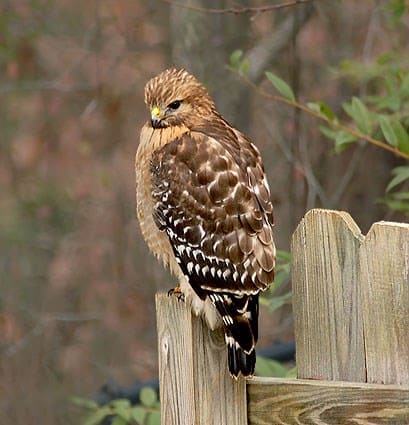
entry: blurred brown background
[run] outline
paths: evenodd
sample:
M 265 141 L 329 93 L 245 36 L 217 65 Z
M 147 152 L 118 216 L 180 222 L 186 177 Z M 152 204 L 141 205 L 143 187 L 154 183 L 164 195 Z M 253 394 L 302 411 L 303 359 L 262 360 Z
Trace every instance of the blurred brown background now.
M 341 102 L 353 95 L 363 95 L 367 87 L 334 77 L 330 69 L 347 58 L 371 62 L 386 49 L 396 48 L 408 35 L 406 26 L 397 33 L 389 31 L 384 1 L 315 1 L 294 7 L 256 14 L 204 13 L 157 0 L 69 0 L 1 0 L 0 5 L 0 409 L 0 424 L 79 424 L 78 411 L 69 401 L 70 395 L 89 396 L 107 381 L 123 385 L 157 376 L 154 293 L 172 287 L 172 279 L 146 250 L 135 218 L 134 181 L 134 157 L 141 127 L 148 117 L 143 101 L 143 86 L 148 79 L 170 65 L 185 66 L 207 86 L 224 116 L 242 130 L 259 146 L 264 157 L 275 207 L 277 248 L 288 251 L 291 234 L 306 210 L 316 206 L 348 210 L 366 233 L 371 223 L 381 219 L 399 219 L 375 201 L 382 196 L 393 166 L 400 164 L 392 155 L 359 143 L 336 156 L 331 142 L 321 135 L 316 121 L 285 106 L 262 99 L 226 66 L 234 49 L 243 49 L 250 61 L 250 78 L 267 90 L 275 90 L 264 78 L 264 71 L 271 69 L 291 84 L 301 101 L 323 99 L 339 112 Z M 277 339 L 292 339 L 291 315 L 287 308 L 262 326 L 261 346 Z M 219 8 L 273 4 L 265 1 L 191 0 L 194 7 Z

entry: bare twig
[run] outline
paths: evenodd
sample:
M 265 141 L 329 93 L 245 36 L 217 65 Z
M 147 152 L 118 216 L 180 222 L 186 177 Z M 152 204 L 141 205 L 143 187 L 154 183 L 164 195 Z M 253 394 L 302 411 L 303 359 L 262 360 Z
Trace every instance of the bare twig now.
M 328 208 L 335 208 L 338 204 L 345 190 L 348 186 L 352 179 L 357 169 L 361 163 L 362 157 L 365 151 L 366 144 L 360 144 L 355 150 L 349 163 L 342 177 L 339 181 L 337 187 L 330 198 L 328 205 L 327 203 Z
M 312 170 L 312 168 L 309 163 L 305 164 L 296 159 L 293 153 L 286 143 L 284 143 L 280 135 L 272 132 L 271 127 L 265 119 L 265 127 L 267 131 L 273 140 L 275 140 L 278 146 L 282 152 L 288 163 L 293 164 L 295 167 L 300 169 L 303 173 L 309 187 L 313 189 L 319 198 L 322 204 L 325 205 L 329 202 L 321 185 Z
M 99 320 L 99 315 L 92 313 L 52 313 L 39 320 L 35 326 L 18 341 L 14 344 L 10 346 L 5 350 L 4 354 L 7 356 L 12 356 L 25 348 L 30 344 L 32 340 L 39 336 L 43 334 L 50 323 L 55 322 L 86 322 L 90 321 Z
M 362 157 L 365 151 L 366 144 L 362 143 L 359 143 L 353 154 L 351 159 L 348 164 L 342 177 L 339 181 L 337 187 L 330 198 L 330 201 L 328 205 L 329 208 L 334 208 L 339 202 L 349 184 L 360 165 Z M 379 29 L 379 25 L 376 25 L 378 20 L 379 12 L 379 6 L 372 13 L 367 32 L 363 48 L 362 60 L 364 63 L 368 62 L 372 54 L 375 35 L 378 34 Z M 363 81 L 360 86 L 359 93 L 359 98 L 364 98 L 367 93 L 367 82 Z
M 6 356 L 12 356 L 24 348 L 29 345 L 32 340 L 43 333 L 49 321 L 42 320 L 32 329 L 17 342 L 9 347 L 4 352 Z
M 0 94 L 6 94 L 11 92 L 22 91 L 50 91 L 67 92 L 88 91 L 93 90 L 97 87 L 93 84 L 83 83 L 74 84 L 72 85 L 63 83 L 56 81 L 29 81 L 13 84 L 6 84 L 0 85 Z
M 288 99 L 284 97 L 272 94 L 265 91 L 241 74 L 240 77 L 260 95 L 265 98 L 280 102 L 301 110 L 335 128 L 346 132 L 356 137 L 376 146 L 393 153 L 397 156 L 405 159 L 409 159 L 409 155 L 390 145 L 361 132 L 357 129 L 349 127 L 334 120 L 330 119 L 324 115 L 316 111 L 309 108 L 309 107 L 294 100 Z
M 329 208 L 332 208 L 338 205 L 340 199 L 351 181 L 361 162 L 362 157 L 365 151 L 366 144 L 359 143 L 355 150 L 350 161 L 349 162 L 342 177 L 339 181 L 336 189 L 330 198 Z M 369 61 L 372 54 L 375 36 L 379 31 L 378 16 L 379 18 L 379 5 L 372 13 L 363 47 L 362 61 L 365 63 Z M 367 93 L 367 82 L 363 81 L 360 86 L 359 93 L 359 98 L 364 98 Z
M 228 14 L 259 13 L 266 12 L 279 9 L 299 5 L 297 4 L 309 3 L 315 0 L 294 0 L 272 5 L 259 6 L 249 7 L 235 7 L 231 8 L 221 9 L 204 8 L 197 6 L 175 2 L 172 0 L 161 0 L 162 2 L 178 7 L 187 9 L 201 13 L 216 14 Z
M 246 58 L 249 62 L 250 66 L 248 77 L 254 82 L 259 82 L 263 76 L 264 70 L 267 68 L 280 57 L 280 53 L 284 50 L 308 21 L 313 14 L 314 9 L 312 3 L 307 6 L 297 10 L 297 20 L 295 14 L 290 14 L 277 24 L 275 30 L 256 43 L 253 47 L 246 52 Z

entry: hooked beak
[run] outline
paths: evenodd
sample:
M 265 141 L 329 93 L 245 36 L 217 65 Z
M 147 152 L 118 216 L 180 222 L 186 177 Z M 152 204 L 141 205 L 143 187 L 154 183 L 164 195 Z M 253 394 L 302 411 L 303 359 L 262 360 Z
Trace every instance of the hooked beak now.
M 161 113 L 160 109 L 156 106 L 151 109 L 151 123 L 153 128 L 157 128 L 160 127 L 161 117 Z

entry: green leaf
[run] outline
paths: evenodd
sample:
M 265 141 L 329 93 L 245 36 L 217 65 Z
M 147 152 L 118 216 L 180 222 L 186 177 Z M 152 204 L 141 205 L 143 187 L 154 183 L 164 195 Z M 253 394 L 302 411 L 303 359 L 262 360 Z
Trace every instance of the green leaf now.
M 397 167 L 392 170 L 392 173 L 395 177 L 391 180 L 386 189 L 387 193 L 388 192 L 395 187 L 405 181 L 409 179 L 409 166 L 400 166 L 402 167 Z
M 277 249 L 276 254 L 277 261 L 282 262 L 287 262 L 287 263 L 291 262 L 291 253 L 287 251 L 282 250 L 278 250 Z
M 241 63 L 241 59 L 243 55 L 243 51 L 239 49 L 236 50 L 231 53 L 230 58 L 230 67 L 238 71 Z
M 402 82 L 400 88 L 401 91 L 404 96 L 409 96 L 409 72 L 403 77 Z
M 401 138 L 398 141 L 398 149 L 402 152 L 409 154 L 409 136 L 404 127 L 401 128 L 404 130 L 405 135 Z
M 89 409 L 94 410 L 98 409 L 101 407 L 95 401 L 90 399 L 79 397 L 71 397 L 70 400 L 75 404 L 78 406 Z
M 319 102 L 311 102 L 307 103 L 307 107 L 312 110 L 319 113 L 327 118 L 332 121 L 337 119 L 334 113 L 330 107 L 325 103 L 321 101 L 317 101 Z
M 146 423 L 146 425 L 159 425 L 161 424 L 161 420 L 160 413 L 158 412 L 151 412 L 147 418 Z
M 332 73 L 338 78 L 342 76 L 347 76 L 356 80 L 361 81 L 367 81 L 374 77 L 373 76 L 375 71 L 373 65 L 371 68 L 364 64 L 358 62 L 346 60 L 340 64 L 339 69 L 332 69 Z
M 395 199 L 402 200 L 409 200 L 409 192 L 396 192 L 398 193 L 394 193 L 393 196 Z
M 386 197 L 386 198 L 382 200 L 382 203 L 386 204 L 390 209 L 406 213 L 408 216 L 409 214 L 409 203 L 408 201 L 396 199 L 394 195 L 390 197 Z
M 330 139 L 335 141 L 336 138 L 338 134 L 338 130 L 334 130 L 334 129 L 327 126 L 321 126 L 319 127 L 322 134 Z
M 340 153 L 350 144 L 357 141 L 359 139 L 350 133 L 342 130 L 335 130 L 330 128 L 326 126 L 320 126 L 320 131 L 327 137 L 335 141 L 335 149 L 336 153 Z
M 240 65 L 239 70 L 241 74 L 248 74 L 250 67 L 250 63 L 248 59 L 243 59 Z
M 130 408 L 131 404 L 129 400 L 127 399 L 117 399 L 115 400 L 114 400 L 109 404 L 113 407 L 117 409 Z
M 319 103 L 317 102 L 309 102 L 306 104 L 309 109 L 315 112 L 321 113 Z
M 336 119 L 336 117 L 334 113 L 328 104 L 325 103 L 321 101 L 319 103 L 321 113 L 331 121 Z
M 357 126 L 360 131 L 366 134 L 371 134 L 373 125 L 372 124 L 371 114 L 364 103 L 357 97 L 353 97 L 351 103 L 351 104 L 346 103 L 342 104 L 345 111 L 355 122 Z
M 366 100 L 371 103 L 375 104 L 376 105 L 378 109 L 388 109 L 394 112 L 398 111 L 401 107 L 401 98 L 399 92 L 394 92 L 387 95 L 377 96 L 375 95 L 371 96 L 367 96 Z
M 379 108 L 383 108 L 391 110 L 393 112 L 397 112 L 401 107 L 401 98 L 399 94 L 400 93 L 394 92 L 389 95 L 385 96 L 378 104 Z
M 398 139 L 396 134 L 393 128 L 390 117 L 386 116 L 380 116 L 379 119 L 380 126 L 383 134 L 387 142 L 391 145 L 395 147 L 397 147 L 398 143 Z
M 272 296 L 273 296 L 271 292 L 271 288 L 270 286 L 269 291 L 263 292 L 259 297 L 259 303 L 260 307 L 266 307 L 267 309 L 269 308 Z
M 282 285 L 289 277 L 289 267 L 284 267 L 286 266 L 280 267 L 280 270 L 278 270 L 277 271 L 278 267 L 276 268 L 277 272 L 275 277 L 274 284 L 272 287 L 274 290 L 275 291 L 282 286 Z
M 279 77 L 272 73 L 267 71 L 265 74 L 268 79 L 282 96 L 290 100 L 295 101 L 295 96 L 292 89 L 291 88 L 286 82 Z
M 386 64 L 391 61 L 391 56 L 390 52 L 386 51 L 379 55 L 376 59 L 376 63 L 380 65 L 382 65 Z
M 257 356 L 256 366 L 255 367 L 255 371 L 256 375 L 260 376 L 273 377 L 284 377 L 288 374 L 288 369 L 275 360 L 265 358 L 261 356 Z
M 124 418 L 120 416 L 116 416 L 111 423 L 111 425 L 127 425 L 129 424 L 129 420 L 125 419 Z
M 297 376 L 297 370 L 296 366 L 294 367 L 293 367 L 288 370 L 286 375 L 285 378 L 294 378 L 294 380 Z
M 118 399 L 111 402 L 110 405 L 113 410 L 113 412 L 119 416 L 127 422 L 130 420 L 131 416 L 131 404 L 129 400 L 127 399 Z
M 248 59 L 244 58 L 243 57 L 243 51 L 239 49 L 236 49 L 230 56 L 230 61 L 229 63 L 230 67 L 241 74 L 247 74 L 250 68 L 250 63 Z
M 352 118 L 353 112 L 352 104 L 348 102 L 344 102 L 343 104 L 342 102 L 342 107 L 347 114 L 348 115 Z
M 392 15 L 392 20 L 396 25 L 396 22 L 400 20 L 403 16 L 405 12 L 406 8 L 405 0 L 392 0 L 388 2 L 387 3 L 387 8 L 391 11 Z
M 359 139 L 353 135 L 344 131 L 339 131 L 338 134 L 335 139 L 335 149 L 336 153 L 340 153 L 341 152 L 348 147 L 348 145 L 357 141 Z
M 385 86 L 387 90 L 387 93 L 391 93 L 396 92 L 397 88 L 397 80 L 395 75 L 388 72 L 384 77 Z
M 291 300 L 292 295 L 291 291 L 286 293 L 280 296 L 273 296 L 270 300 L 269 306 L 268 307 L 270 312 L 273 312 L 280 308 Z
M 386 141 L 391 145 L 406 153 L 409 153 L 409 135 L 406 130 L 403 126 L 398 119 L 390 116 L 380 116 L 379 120 L 382 132 L 385 137 Z
M 147 412 L 145 408 L 140 406 L 136 406 L 131 409 L 131 417 L 136 421 L 138 425 L 143 425 L 145 421 L 147 414 Z
M 349 133 L 343 131 L 339 131 L 337 136 L 335 139 L 335 149 L 336 153 L 339 153 L 346 149 L 350 144 L 355 142 L 359 139 L 353 135 Z
M 276 270 L 276 275 L 273 283 L 270 287 L 268 292 L 266 293 L 274 294 L 283 284 L 289 280 L 290 270 L 290 264 L 289 264 L 281 266 L 277 265 Z
M 140 399 L 141 403 L 145 406 L 152 407 L 156 404 L 157 400 L 157 395 L 155 391 L 155 390 L 150 387 L 144 387 L 140 392 Z
M 105 417 L 112 414 L 111 409 L 105 406 L 87 416 L 86 420 L 84 421 L 82 425 L 98 425 L 102 422 Z

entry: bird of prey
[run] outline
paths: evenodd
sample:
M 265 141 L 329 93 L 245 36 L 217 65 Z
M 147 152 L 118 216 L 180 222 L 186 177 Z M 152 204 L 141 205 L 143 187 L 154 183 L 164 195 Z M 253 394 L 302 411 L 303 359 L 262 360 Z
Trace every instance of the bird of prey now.
M 262 159 L 256 146 L 222 117 L 204 86 L 193 76 L 184 69 L 171 68 L 164 71 L 146 83 L 145 102 L 150 111 L 150 118 L 142 128 L 135 162 L 136 180 L 137 214 L 143 236 L 150 249 L 178 277 L 178 286 L 172 291 L 191 303 L 193 313 L 205 315 L 210 328 L 223 327 L 228 353 L 228 369 L 233 377 L 253 375 L 256 360 L 255 347 L 258 337 L 259 292 L 268 288 L 274 279 L 275 249 L 272 232 L 273 211 Z

